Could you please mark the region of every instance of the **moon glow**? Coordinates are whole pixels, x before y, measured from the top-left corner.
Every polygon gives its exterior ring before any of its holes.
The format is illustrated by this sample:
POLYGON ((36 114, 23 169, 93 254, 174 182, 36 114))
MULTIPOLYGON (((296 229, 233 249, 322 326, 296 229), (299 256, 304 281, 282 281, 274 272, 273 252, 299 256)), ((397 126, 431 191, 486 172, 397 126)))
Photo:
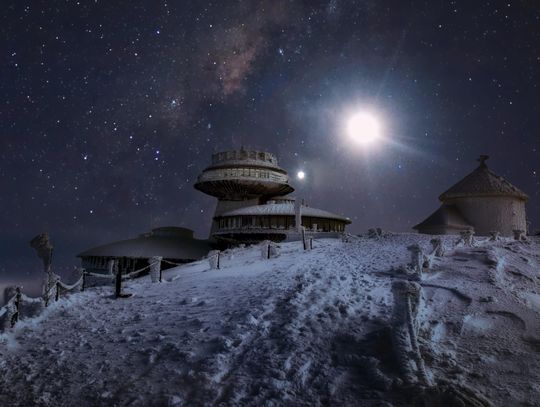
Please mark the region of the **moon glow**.
POLYGON ((347 133, 352 140, 360 144, 370 144, 378 140, 381 136, 381 126, 379 120, 372 114, 366 111, 362 111, 355 114, 348 120, 347 127, 347 133))

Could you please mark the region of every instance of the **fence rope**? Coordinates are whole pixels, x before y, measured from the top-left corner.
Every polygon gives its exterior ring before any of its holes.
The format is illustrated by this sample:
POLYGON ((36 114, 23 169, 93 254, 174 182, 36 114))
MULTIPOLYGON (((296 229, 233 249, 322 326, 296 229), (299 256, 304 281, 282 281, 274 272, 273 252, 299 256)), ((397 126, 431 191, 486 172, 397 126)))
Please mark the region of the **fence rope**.
POLYGON ((185 264, 186 263, 177 263, 163 259, 160 261, 167 263, 172 264, 170 265, 181 266, 185 264))
POLYGON ((57 283, 59 284, 61 288, 67 291, 70 291, 77 287, 82 283, 83 279, 83 277, 81 276, 78 281, 71 285, 64 284, 64 283, 59 280, 58 281, 57 283))
POLYGON ((89 276, 100 278, 104 278, 113 279, 115 276, 112 274, 102 274, 89 272, 85 272, 86 275, 89 276))
POLYGON ((158 264, 158 262, 154 262, 140 269, 136 270, 124 275, 122 275, 122 279, 129 279, 139 274, 143 271, 150 268, 152 266, 158 264))
POLYGON ((23 294, 21 294, 21 298, 26 302, 31 303, 40 303, 42 302, 42 298, 40 297, 36 298, 28 297, 27 295, 23 294))

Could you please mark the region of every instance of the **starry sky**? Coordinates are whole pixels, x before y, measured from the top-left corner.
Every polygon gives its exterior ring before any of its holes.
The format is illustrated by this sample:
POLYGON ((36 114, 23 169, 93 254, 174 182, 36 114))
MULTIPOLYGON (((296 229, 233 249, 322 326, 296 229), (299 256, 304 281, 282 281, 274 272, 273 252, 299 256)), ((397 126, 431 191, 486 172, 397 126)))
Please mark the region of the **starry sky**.
POLYGON ((207 238, 215 200, 191 187, 199 172, 209 164, 211 153, 243 146, 273 152, 291 175, 303 169, 307 178, 293 181, 297 194, 314 206, 351 217, 350 232, 358 233, 377 226, 388 230, 407 231, 438 207, 438 195, 476 167, 479 154, 490 154, 489 167, 529 194, 528 218, 540 230, 540 7, 536 1, 229 0, 225 1, 20 1, 4 2, 0 20, 0 280, 31 280, 41 272, 40 263, 27 242, 38 233, 48 231, 55 247, 54 265, 59 272, 79 264, 74 256, 84 249, 113 240, 132 237, 158 226, 175 225, 194 229, 198 237, 207 238), (343 135, 346 119, 358 109, 374 111, 383 125, 384 143, 360 149, 343 135))

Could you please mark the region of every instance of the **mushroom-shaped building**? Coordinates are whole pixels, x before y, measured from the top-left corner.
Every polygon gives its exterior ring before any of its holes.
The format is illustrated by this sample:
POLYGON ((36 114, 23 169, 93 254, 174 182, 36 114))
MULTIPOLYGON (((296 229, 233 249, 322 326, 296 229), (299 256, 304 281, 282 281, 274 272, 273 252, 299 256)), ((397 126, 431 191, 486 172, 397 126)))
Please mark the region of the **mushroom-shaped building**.
POLYGON ((330 237, 334 234, 343 232, 346 224, 350 223, 349 219, 323 210, 312 208, 300 203, 296 204, 294 198, 283 198, 295 189, 289 185, 289 178, 286 171, 278 166, 277 158, 271 153, 241 149, 236 151, 220 152, 212 156, 212 164, 202 172, 194 186, 196 189, 219 199, 212 222, 211 237, 223 241, 254 241, 268 239, 277 241, 298 238, 299 226, 296 219, 301 219, 301 225, 318 235, 330 237))
POLYGON ((514 230, 527 231, 527 225, 525 205, 528 198, 526 194, 501 177, 489 170, 486 164, 488 156, 482 155, 479 160, 480 164, 475 170, 438 197, 442 204, 439 209, 424 221, 413 227, 421 233, 430 234, 456 234, 465 230, 472 230, 478 235, 487 235, 491 232, 497 231, 506 236, 512 235, 514 230))

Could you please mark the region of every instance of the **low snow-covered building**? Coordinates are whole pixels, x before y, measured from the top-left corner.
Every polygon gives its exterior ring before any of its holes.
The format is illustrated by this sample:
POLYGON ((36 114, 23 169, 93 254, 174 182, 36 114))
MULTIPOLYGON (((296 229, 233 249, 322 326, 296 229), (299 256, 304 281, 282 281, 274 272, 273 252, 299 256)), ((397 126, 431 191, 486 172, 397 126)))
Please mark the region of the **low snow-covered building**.
POLYGON ((219 239, 228 239, 242 241, 255 241, 268 239, 278 241, 294 238, 298 238, 298 230, 296 224, 297 210, 301 219, 301 224, 312 236, 335 237, 344 232, 346 225, 352 223, 348 218, 319 209, 310 207, 303 203, 299 206, 295 206, 295 198, 285 197, 274 197, 263 204, 249 206, 229 211, 215 217, 216 225, 213 236, 219 239))
POLYGON ((497 232, 506 236, 512 235, 514 230, 527 231, 526 209, 525 205, 528 199, 527 195, 502 177, 495 174, 487 168, 486 161, 489 157, 484 155, 479 158, 480 164, 475 170, 438 197, 442 203, 441 207, 425 220, 413 228, 421 233, 430 234, 457 234, 462 231, 471 230, 478 235, 487 235, 491 232, 497 232))
POLYGON ((143 268, 149 264, 149 259, 155 256, 163 257, 161 268, 166 269, 175 265, 195 261, 205 256, 211 248, 210 243, 204 240, 195 239, 192 230, 180 227, 159 227, 136 238, 114 242, 86 250, 76 256, 82 259, 82 267, 90 272, 99 273, 109 273, 108 266, 110 260, 117 260, 119 269, 125 274, 143 268))

